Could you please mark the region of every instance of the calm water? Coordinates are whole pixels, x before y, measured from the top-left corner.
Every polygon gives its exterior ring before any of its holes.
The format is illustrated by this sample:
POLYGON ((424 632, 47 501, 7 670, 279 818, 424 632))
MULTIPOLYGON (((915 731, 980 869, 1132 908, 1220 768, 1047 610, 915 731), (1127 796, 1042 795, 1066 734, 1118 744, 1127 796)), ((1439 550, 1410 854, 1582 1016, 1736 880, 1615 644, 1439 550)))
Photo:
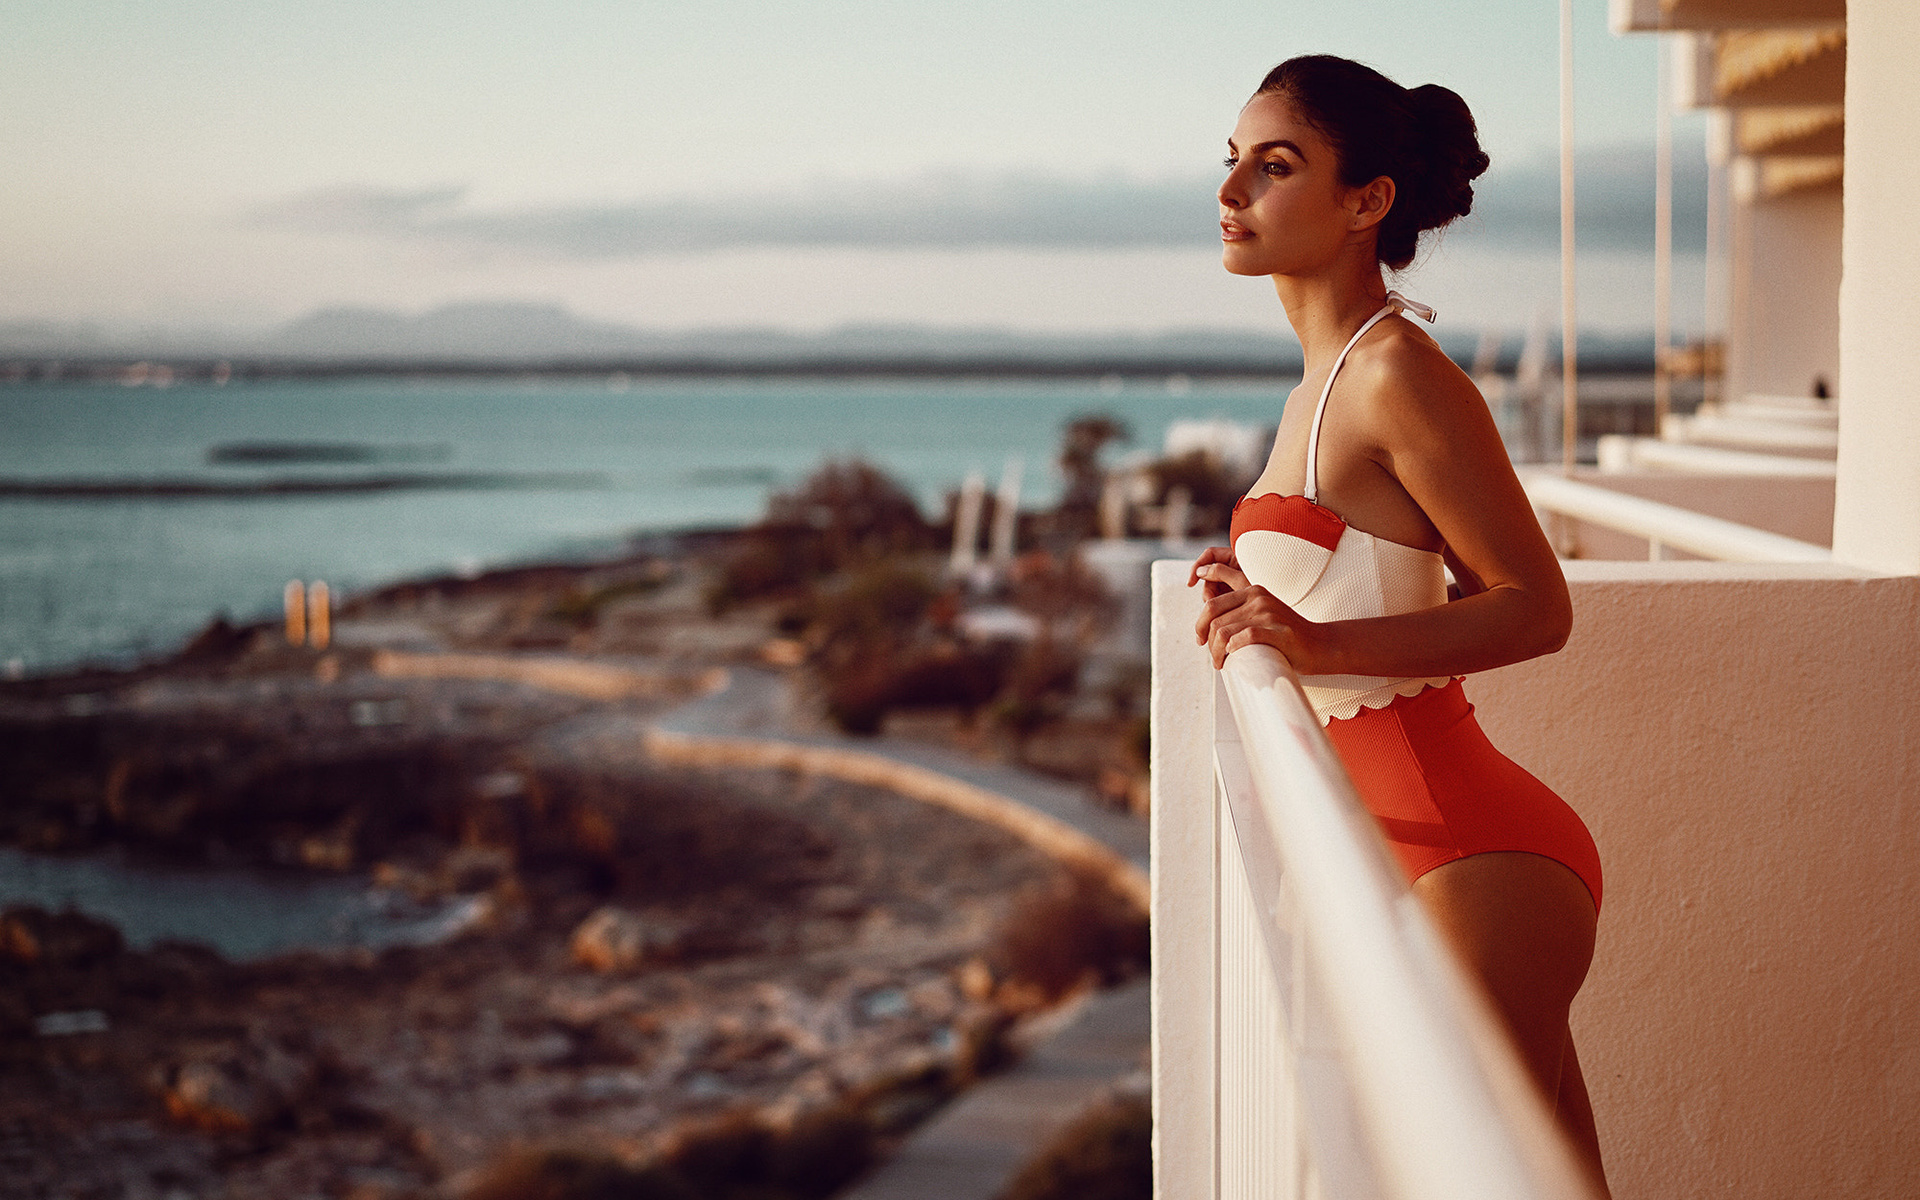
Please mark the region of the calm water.
POLYGON ((1114 386, 1110 383, 786 381, 637 384, 622 391, 598 384, 348 382, 156 389, 93 385, 0 386, 0 485, 30 481, 255 483, 394 475, 498 476, 497 485, 302 495, 0 497, 0 666, 34 673, 85 660, 119 660, 172 648, 220 611, 243 620, 274 613, 286 579, 321 579, 350 590, 408 577, 552 556, 607 553, 635 532, 747 523, 761 514, 769 490, 792 485, 829 456, 863 455, 908 485, 931 516, 971 468, 995 480, 1006 455, 1023 456, 1028 501, 1048 504, 1060 488, 1053 461, 1063 423, 1077 412, 1109 411, 1130 423, 1136 447, 1157 451, 1169 420, 1216 416, 1271 423, 1290 379, 1270 386, 1114 386), (215 448, 253 443, 355 446, 374 455, 370 461, 281 461, 209 456, 215 448))
POLYGON ((363 878, 317 877, 233 868, 158 868, 128 862, 110 853, 79 857, 34 855, 0 846, 0 905, 29 904, 56 911, 70 907, 114 924, 133 948, 144 949, 163 939, 206 944, 232 959, 256 959, 290 949, 431 944, 459 930, 476 917, 481 899, 461 896, 426 905, 372 886, 363 878))

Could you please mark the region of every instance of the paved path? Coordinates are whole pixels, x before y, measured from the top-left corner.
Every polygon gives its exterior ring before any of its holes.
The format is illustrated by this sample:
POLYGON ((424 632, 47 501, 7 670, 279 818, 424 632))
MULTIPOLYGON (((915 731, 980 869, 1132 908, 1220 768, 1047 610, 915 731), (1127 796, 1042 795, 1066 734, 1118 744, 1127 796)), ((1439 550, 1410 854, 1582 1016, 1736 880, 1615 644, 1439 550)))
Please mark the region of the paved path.
POLYGON ((770 765, 789 765, 893 787, 932 802, 967 807, 966 792, 978 793, 976 816, 1005 823, 1049 849, 1060 849, 1076 838, 1115 862, 1124 891, 1137 889, 1144 910, 1149 835, 1145 821, 1091 803, 1082 789, 1013 767, 983 761, 940 746, 883 737, 854 737, 806 726, 795 715, 784 678, 770 671, 736 667, 727 686, 654 720, 651 747, 664 757, 692 761, 749 761, 757 756, 770 765), (915 785, 929 775, 963 785, 962 789, 925 788, 922 795, 915 785), (1009 806, 1010 812, 995 815, 991 810, 996 799, 1009 806), (1049 843, 1049 827, 1072 832, 1049 843))
POLYGON ((1145 979, 1088 998, 1059 1031, 1024 1057, 1018 1065, 971 1087, 921 1128, 872 1175, 840 1198, 844 1200, 992 1200, 1002 1194, 1017 1173, 1092 1104, 1123 1089, 1145 1092, 1149 1035, 1148 983, 1145 979))

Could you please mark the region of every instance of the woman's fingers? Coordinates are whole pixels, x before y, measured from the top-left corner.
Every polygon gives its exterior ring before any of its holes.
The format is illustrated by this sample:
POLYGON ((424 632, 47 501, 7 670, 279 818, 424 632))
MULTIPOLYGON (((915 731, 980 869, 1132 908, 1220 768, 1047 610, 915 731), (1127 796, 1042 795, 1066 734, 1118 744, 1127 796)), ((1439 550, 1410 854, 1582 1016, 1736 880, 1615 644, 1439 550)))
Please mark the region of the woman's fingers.
POLYGON ((1188 582, 1189 587, 1208 578, 1202 571, 1214 564, 1226 564, 1230 566, 1236 564, 1231 547, 1206 547, 1198 557, 1193 565, 1188 582))
POLYGON ((1229 612, 1234 611, 1258 595, 1265 595, 1265 591, 1257 588, 1241 588, 1210 595, 1204 605, 1200 605, 1200 620, 1194 621, 1194 640, 1204 646, 1214 622, 1229 612))
POLYGON ((1275 598, 1263 588, 1255 586, 1233 590, 1207 602, 1196 625, 1196 638, 1199 644, 1207 646, 1217 668, 1231 650, 1239 648, 1232 640, 1250 630, 1256 635, 1238 644, 1251 644, 1256 641, 1271 645, 1290 657, 1296 628, 1303 621, 1290 607, 1275 598))
POLYGON ((1244 573, 1232 562, 1217 562, 1196 569, 1195 575, 1206 585, 1209 598, 1231 591, 1245 590, 1250 586, 1250 582, 1244 573))
POLYGON ((1293 631, 1285 626, 1242 626, 1230 637, 1213 645, 1213 666, 1216 670, 1227 663, 1227 655, 1250 645, 1269 645, 1286 656, 1286 640, 1293 631))
POLYGON ((1256 644, 1270 645, 1286 656, 1291 646, 1293 631, 1289 625, 1260 623, 1251 621, 1235 621, 1230 619, 1217 625, 1208 641, 1208 649, 1216 669, 1220 668, 1229 654, 1245 646, 1256 644))

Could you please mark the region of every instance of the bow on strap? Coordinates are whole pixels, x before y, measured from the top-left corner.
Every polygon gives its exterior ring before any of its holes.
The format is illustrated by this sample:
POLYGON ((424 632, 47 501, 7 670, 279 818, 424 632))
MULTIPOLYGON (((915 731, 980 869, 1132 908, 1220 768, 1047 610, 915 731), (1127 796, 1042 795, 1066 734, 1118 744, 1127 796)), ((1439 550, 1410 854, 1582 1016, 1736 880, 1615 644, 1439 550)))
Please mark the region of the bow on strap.
POLYGON ((1402 310, 1410 313, 1431 324, 1435 321, 1437 314, 1434 308, 1404 296, 1396 291, 1388 291, 1387 296, 1388 302, 1395 305, 1402 310))

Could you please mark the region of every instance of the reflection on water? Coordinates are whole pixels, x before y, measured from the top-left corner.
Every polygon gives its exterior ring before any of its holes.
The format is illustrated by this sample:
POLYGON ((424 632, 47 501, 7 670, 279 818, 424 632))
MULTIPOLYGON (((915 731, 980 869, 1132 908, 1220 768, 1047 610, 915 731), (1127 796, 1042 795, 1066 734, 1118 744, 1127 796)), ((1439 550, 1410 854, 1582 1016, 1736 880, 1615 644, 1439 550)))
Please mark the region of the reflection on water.
POLYGON ((445 445, 379 445, 355 442, 262 441, 258 442, 227 443, 210 447, 206 456, 208 463, 293 464, 317 463, 438 462, 450 458, 451 448, 445 445))
POLYGON ((422 903, 396 891, 374 887, 364 878, 293 878, 246 869, 162 868, 131 863, 113 855, 43 856, 0 846, 0 904, 31 904, 52 910, 70 907, 116 925, 132 947, 145 948, 165 939, 205 943, 232 960, 256 959, 287 950, 427 944, 444 940, 484 915, 486 897, 462 896, 422 903))

